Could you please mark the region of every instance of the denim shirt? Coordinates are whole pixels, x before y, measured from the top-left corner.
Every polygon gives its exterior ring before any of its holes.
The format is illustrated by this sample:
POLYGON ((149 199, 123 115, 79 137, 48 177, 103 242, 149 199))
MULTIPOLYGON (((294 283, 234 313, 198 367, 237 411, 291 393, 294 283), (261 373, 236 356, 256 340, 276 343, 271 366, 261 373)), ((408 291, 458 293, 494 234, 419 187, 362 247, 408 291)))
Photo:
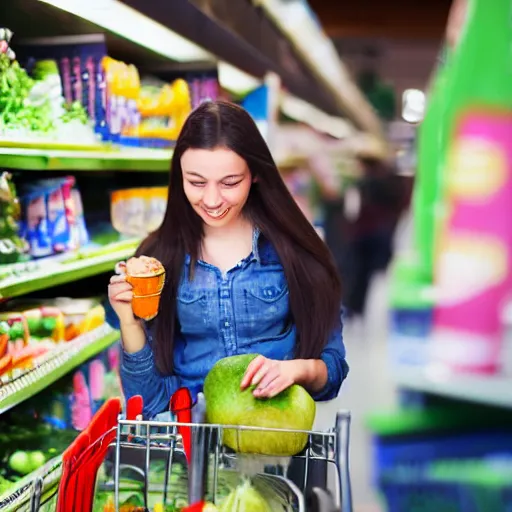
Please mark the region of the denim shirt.
MULTIPOLYGON (((180 328, 176 335, 174 347, 174 375, 162 376, 155 367, 151 345, 153 340, 151 329, 146 325, 147 343, 141 351, 131 354, 123 352, 122 363, 120 372, 125 398, 140 394, 144 398, 144 415, 150 418, 168 409, 170 397, 179 387, 187 386, 194 394, 201 390, 207 373, 219 359, 239 354, 257 353, 276 360, 293 360, 296 341, 296 328, 290 323, 289 306, 289 293, 282 265, 274 248, 256 231, 253 238, 253 248, 250 255, 224 274, 217 267, 201 261, 197 262, 193 280, 189 281, 190 257, 186 257, 177 299, 177 314, 180 328)), ((348 372, 342 335, 341 312, 340 322, 331 335, 321 356, 328 369, 328 381, 323 389, 312 395, 316 401, 335 399, 348 372)))

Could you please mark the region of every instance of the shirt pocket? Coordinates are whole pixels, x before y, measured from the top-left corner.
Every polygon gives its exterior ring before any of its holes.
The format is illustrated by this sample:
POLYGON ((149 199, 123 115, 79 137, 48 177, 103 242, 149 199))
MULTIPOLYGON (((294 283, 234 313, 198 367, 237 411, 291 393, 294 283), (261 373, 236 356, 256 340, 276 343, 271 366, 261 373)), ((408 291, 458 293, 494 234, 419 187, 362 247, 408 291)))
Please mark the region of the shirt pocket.
POLYGON ((289 314, 289 290, 285 279, 283 275, 279 273, 272 276, 262 281, 251 284, 244 290, 244 300, 245 314, 254 327, 254 322, 259 323, 261 327, 281 324, 287 321, 289 314))
POLYGON ((202 335, 205 331, 205 327, 211 322, 212 311, 211 313, 212 304, 208 304, 208 300, 206 290, 194 288, 186 286, 181 286, 178 293, 177 300, 177 312, 182 334, 202 335))

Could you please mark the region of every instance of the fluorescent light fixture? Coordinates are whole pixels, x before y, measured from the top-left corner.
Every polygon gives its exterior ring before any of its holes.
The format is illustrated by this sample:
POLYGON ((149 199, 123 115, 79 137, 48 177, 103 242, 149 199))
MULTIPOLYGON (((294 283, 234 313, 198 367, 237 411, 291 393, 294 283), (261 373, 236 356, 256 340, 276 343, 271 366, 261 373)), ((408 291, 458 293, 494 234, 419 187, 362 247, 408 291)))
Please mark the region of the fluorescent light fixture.
POLYGON ((184 62, 214 60, 213 55, 197 45, 157 22, 117 0, 39 0, 91 22, 107 30, 163 56, 175 61, 184 62))
POLYGON ((287 93, 281 95, 280 107, 284 114, 291 118, 304 123, 321 133, 325 133, 339 139, 347 138, 356 131, 349 122, 339 117, 330 116, 307 102, 287 93))
POLYGON ((344 110, 351 118, 356 120, 366 130, 382 138, 382 129, 380 121, 354 82, 339 56, 333 43, 324 32, 316 17, 305 0, 252 0, 255 4, 261 6, 276 25, 286 36, 302 57, 329 88, 333 94, 341 104, 344 110))
POLYGON ((237 95, 245 95, 262 85, 262 81, 247 73, 223 61, 218 61, 218 77, 221 87, 237 95))

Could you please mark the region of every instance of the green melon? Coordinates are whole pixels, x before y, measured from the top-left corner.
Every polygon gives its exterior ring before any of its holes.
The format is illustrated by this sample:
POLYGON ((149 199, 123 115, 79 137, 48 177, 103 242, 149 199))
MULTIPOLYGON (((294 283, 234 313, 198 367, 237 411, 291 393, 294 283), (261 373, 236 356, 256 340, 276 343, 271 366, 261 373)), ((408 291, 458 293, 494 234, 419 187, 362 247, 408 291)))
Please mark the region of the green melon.
MULTIPOLYGON (((225 358, 215 364, 205 379, 204 389, 207 421, 212 424, 274 428, 298 430, 312 430, 316 411, 315 402, 303 387, 295 384, 272 399, 260 399, 253 397, 253 387, 240 391, 240 384, 249 364, 258 355, 248 354, 225 358)), ((223 444, 238 452, 279 456, 292 456, 302 451, 308 442, 308 435, 303 433, 266 432, 256 431, 238 431, 234 429, 224 429, 223 444)))

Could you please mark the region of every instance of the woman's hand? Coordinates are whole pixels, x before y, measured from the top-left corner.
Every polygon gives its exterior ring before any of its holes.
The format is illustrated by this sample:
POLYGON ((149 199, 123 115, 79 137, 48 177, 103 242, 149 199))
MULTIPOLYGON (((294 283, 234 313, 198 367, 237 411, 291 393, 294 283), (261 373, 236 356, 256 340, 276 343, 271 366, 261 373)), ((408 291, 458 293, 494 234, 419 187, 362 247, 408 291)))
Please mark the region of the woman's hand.
POLYGON ((252 394, 258 398, 271 398, 288 388, 297 382, 298 374, 297 370, 301 371, 299 362, 291 360, 287 361, 272 360, 260 355, 253 360, 249 365, 243 378, 241 384, 242 391, 250 386, 256 386, 252 394))
POLYGON ((126 281, 126 277, 123 275, 113 275, 110 280, 110 283, 108 287, 108 295, 110 304, 118 316, 121 324, 129 325, 137 321, 134 316, 131 304, 133 296, 132 285, 126 281))
POLYGON ((294 384, 299 384, 305 388, 310 392, 316 392, 322 389, 325 385, 327 381, 327 368, 325 364, 322 360, 306 360, 302 359, 282 361, 269 359, 260 355, 253 360, 249 365, 243 378, 241 384, 242 391, 250 386, 256 386, 252 394, 257 398, 271 398, 288 388, 294 384))

